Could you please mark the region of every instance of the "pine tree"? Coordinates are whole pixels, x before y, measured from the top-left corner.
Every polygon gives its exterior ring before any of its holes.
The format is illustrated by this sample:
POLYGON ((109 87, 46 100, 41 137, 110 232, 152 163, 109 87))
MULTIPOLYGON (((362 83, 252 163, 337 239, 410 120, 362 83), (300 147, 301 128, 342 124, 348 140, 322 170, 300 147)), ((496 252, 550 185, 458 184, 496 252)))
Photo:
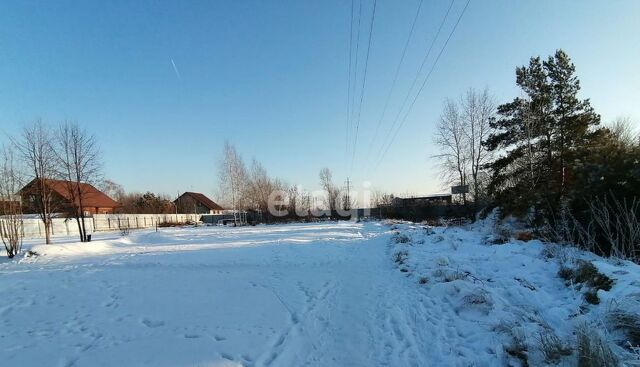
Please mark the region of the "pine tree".
POLYGON ((523 66, 516 69, 516 83, 522 91, 524 95, 498 107, 499 118, 490 124, 495 130, 485 143, 489 150, 501 152, 501 156, 489 165, 492 175, 489 190, 498 205, 504 207, 506 211, 521 214, 531 208, 553 215, 563 201, 568 199, 566 195, 572 184, 571 177, 575 162, 594 136, 593 127, 599 124, 600 118, 593 110, 588 100, 580 100, 577 95, 580 89, 579 81, 575 75, 575 67, 565 52, 559 50, 544 63, 539 57, 531 58, 528 66, 523 66))
POLYGON ((593 135, 591 127, 597 126, 600 122, 600 116, 595 113, 588 100, 579 100, 577 94, 580 89, 579 79, 575 75, 575 67, 571 62, 567 54, 563 50, 558 50, 553 57, 549 57, 544 66, 550 85, 554 108, 552 112, 553 141, 552 146, 557 158, 553 177, 559 191, 558 199, 563 200, 567 192, 568 177, 573 170, 573 160, 581 158, 575 154, 588 144, 593 135))
POLYGON ((551 93, 540 57, 531 58, 528 67, 523 66, 516 69, 516 83, 522 90, 524 95, 498 107, 498 119, 492 121, 491 126, 494 130, 485 143, 489 151, 503 151, 505 153, 488 165, 492 174, 489 186, 489 192, 500 206, 504 206, 507 212, 522 212, 539 201, 538 193, 545 180, 545 162, 552 158, 550 147, 551 136, 549 127, 551 104, 551 93))

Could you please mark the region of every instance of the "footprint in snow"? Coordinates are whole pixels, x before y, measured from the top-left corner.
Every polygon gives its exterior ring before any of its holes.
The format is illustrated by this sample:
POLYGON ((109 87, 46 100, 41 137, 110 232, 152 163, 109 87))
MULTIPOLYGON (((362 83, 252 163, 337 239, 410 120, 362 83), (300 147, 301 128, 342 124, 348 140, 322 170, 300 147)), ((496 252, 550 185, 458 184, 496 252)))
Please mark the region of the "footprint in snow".
POLYGON ((156 321, 148 319, 147 320, 146 318, 141 320, 141 323, 150 328, 156 328, 164 325, 165 324, 164 321, 156 321))
POLYGON ((234 361, 233 355, 232 357, 230 354, 226 353, 221 353, 221 357, 225 359, 230 361, 234 361))

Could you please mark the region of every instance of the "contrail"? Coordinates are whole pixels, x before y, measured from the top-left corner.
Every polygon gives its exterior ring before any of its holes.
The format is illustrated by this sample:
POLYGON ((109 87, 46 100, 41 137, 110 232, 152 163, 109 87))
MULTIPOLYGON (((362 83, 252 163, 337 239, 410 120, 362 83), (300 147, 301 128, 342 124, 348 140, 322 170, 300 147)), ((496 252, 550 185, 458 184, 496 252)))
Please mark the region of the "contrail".
POLYGON ((181 76, 173 59, 171 58, 170 57, 171 63, 176 74, 176 75, 181 82, 181 76))

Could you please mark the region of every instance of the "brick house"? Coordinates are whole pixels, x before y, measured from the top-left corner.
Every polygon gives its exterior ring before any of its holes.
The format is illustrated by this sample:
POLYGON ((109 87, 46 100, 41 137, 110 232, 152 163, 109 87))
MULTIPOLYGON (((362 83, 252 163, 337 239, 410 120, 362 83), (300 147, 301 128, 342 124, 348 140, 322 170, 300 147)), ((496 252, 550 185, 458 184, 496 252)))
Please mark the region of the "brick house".
MULTIPOLYGON (((68 181, 49 179, 45 179, 44 183, 48 189, 52 191, 52 210, 56 212, 72 213, 79 210, 79 203, 81 199, 85 215, 102 214, 111 214, 119 205, 118 203, 102 192, 91 185, 86 183, 77 183, 68 181), (72 192, 80 192, 80 198, 73 199, 72 192)), ((40 190, 41 182, 39 179, 34 179, 19 191, 23 207, 24 214, 33 214, 38 213, 37 201, 37 197, 40 190)))

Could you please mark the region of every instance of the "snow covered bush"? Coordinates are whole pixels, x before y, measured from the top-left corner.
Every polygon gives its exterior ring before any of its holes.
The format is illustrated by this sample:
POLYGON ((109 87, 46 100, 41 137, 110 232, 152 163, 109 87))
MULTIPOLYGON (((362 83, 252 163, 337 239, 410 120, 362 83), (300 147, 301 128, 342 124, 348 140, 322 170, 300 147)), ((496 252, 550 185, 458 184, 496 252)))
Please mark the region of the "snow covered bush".
POLYGON ((399 233, 401 232, 396 232, 393 237, 393 241, 398 244, 406 244, 410 242, 410 238, 405 234, 399 233))

